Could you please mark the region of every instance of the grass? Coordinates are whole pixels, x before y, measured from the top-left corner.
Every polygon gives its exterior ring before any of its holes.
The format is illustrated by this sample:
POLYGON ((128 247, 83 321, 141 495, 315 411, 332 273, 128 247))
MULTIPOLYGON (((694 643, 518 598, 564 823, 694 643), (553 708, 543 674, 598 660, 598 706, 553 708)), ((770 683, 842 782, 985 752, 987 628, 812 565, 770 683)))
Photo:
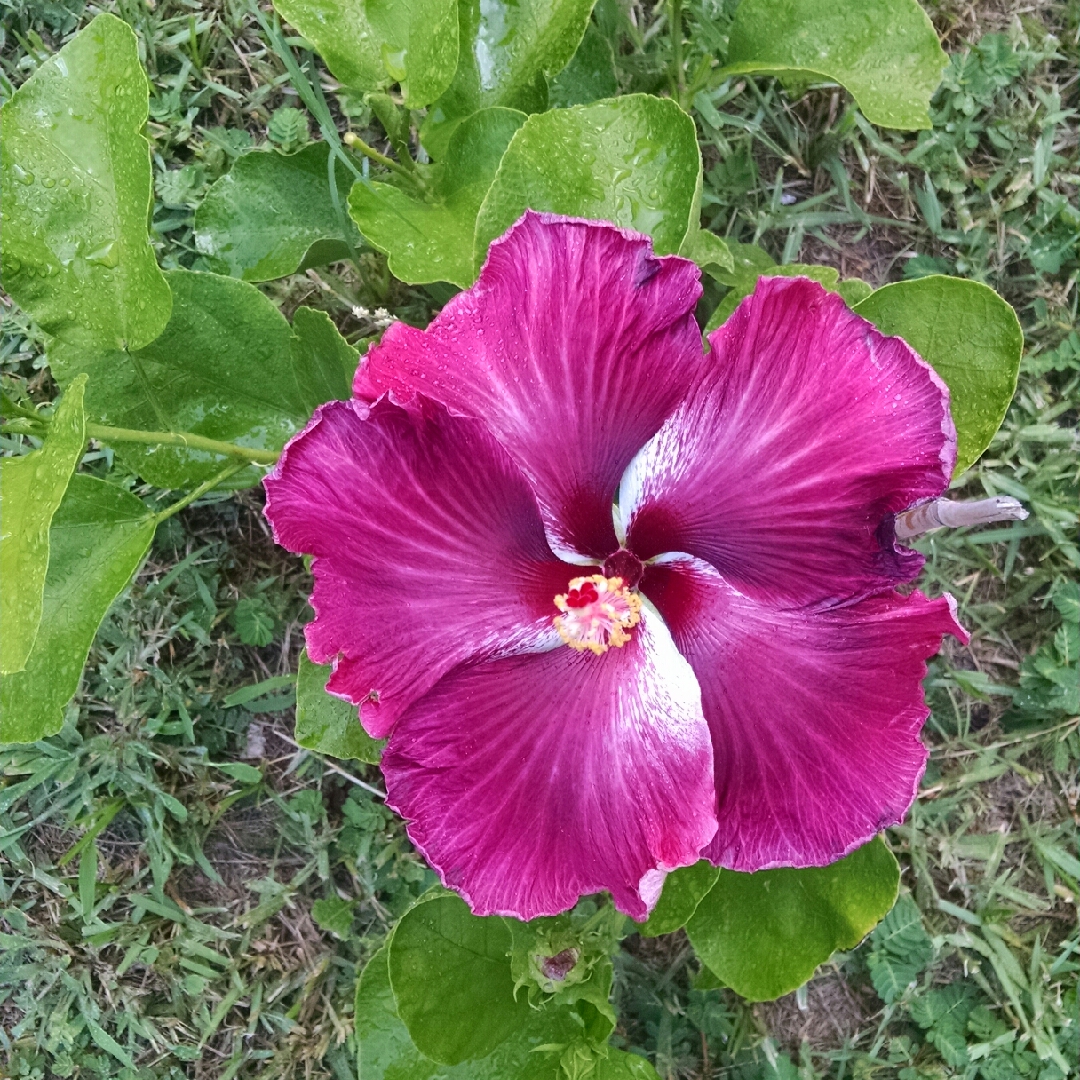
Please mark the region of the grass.
MULTIPOLYGON (((904 899, 865 944, 825 966, 804 989, 778 1002, 752 1006, 709 984, 683 937, 627 941, 618 958, 619 1039, 652 1059, 663 1077, 1054 1080, 1078 1069, 1080 709, 1077 702, 1077 423, 1080 400, 1080 328, 1077 324, 1080 4, 939 1, 928 8, 953 58, 933 105, 934 128, 915 137, 869 128, 836 89, 814 89, 793 102, 770 80, 683 87, 696 116, 706 163, 703 221, 724 236, 761 243, 782 261, 826 262, 874 284, 941 270, 986 280, 1017 307, 1028 344, 1017 398, 989 453, 959 483, 965 495, 1001 492, 1021 497, 1033 513, 1024 524, 927 538, 926 588, 954 591, 973 642, 943 652, 928 673, 930 766, 912 815, 888 836, 904 867, 904 899)), ((0 750, 0 1075, 31 1078, 354 1078, 351 1016, 354 975, 400 912, 431 878, 376 795, 378 772, 302 752, 291 741, 292 687, 308 583, 303 565, 272 546, 256 491, 202 499, 160 530, 147 566, 104 623, 63 733, 39 745, 0 750)), ((162 265, 199 267, 191 214, 208 186, 252 142, 294 146, 316 129, 244 2, 110 4, 139 31, 152 84, 151 120, 157 197, 151 222, 162 265)), ((288 313, 300 302, 325 308, 354 343, 380 331, 387 311, 422 325, 440 298, 392 281, 381 258, 364 252, 358 268, 340 264, 266 286, 288 313)), ((600 2, 595 20, 617 42, 621 88, 667 90, 672 83, 671 6, 600 2)), ((72 0, 7 5, 0 62, 6 93, 99 9, 72 0)), ((41 403, 54 394, 39 332, 5 300, 0 357, 6 390, 41 403)), ((723 53, 730 2, 686 2, 681 52, 692 76, 707 53, 723 53)), ((363 102, 339 93, 332 106, 370 141, 386 145, 363 102)), ((154 498, 97 449, 83 465, 154 498)))

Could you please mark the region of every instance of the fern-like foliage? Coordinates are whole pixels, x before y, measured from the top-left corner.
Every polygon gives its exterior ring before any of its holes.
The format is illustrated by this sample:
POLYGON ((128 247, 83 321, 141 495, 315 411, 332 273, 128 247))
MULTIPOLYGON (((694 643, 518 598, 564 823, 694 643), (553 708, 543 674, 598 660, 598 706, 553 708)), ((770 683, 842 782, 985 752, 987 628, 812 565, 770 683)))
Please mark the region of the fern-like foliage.
POLYGON ((934 956, 933 943, 924 929, 918 907, 909 894, 901 895, 890 912, 870 936, 871 951, 867 961, 874 987, 880 997, 887 1003, 893 1003, 913 984, 934 956))
POLYGON ((926 1039, 937 1048, 946 1063, 955 1068, 963 1068, 970 1060, 967 1049, 967 1029, 968 1019, 978 1000, 976 993, 972 987, 962 982, 955 982, 943 987, 929 990, 912 999, 908 1007, 911 1018, 926 1031, 926 1039))

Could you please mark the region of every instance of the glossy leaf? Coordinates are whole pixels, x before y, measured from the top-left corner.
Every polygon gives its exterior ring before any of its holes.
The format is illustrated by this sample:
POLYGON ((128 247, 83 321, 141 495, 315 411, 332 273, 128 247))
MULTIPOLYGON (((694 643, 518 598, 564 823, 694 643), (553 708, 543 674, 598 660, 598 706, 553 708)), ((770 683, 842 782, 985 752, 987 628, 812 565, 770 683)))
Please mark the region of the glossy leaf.
POLYGON ((695 864, 669 872, 666 876, 660 898, 646 922, 637 927, 639 933, 645 937, 654 937, 673 932, 683 927, 693 915, 701 901, 713 887, 719 874, 719 869, 703 859, 695 864))
MULTIPOLYGON (((331 200, 328 178, 329 149, 325 142, 316 142, 289 156, 274 150, 258 150, 241 156, 227 173, 214 183, 196 212, 194 236, 196 247, 224 272, 251 282, 283 277, 300 269, 350 257, 347 239, 360 240, 350 224, 347 238, 331 200)), ((340 196, 343 202, 352 178, 340 163, 335 164, 340 196)))
POLYGON ((118 486, 84 475, 74 475, 53 520, 50 535, 50 558, 45 583, 43 610, 39 630, 24 670, 0 680, 0 743, 32 742, 58 732, 63 724, 65 707, 75 693, 97 628, 118 595, 125 589, 141 562, 153 538, 156 521, 139 499, 118 486))
POLYGON ((822 265, 798 264, 776 265, 769 254, 754 244, 733 243, 729 245, 733 260, 733 267, 729 272, 715 268, 710 271, 717 280, 728 286, 730 291, 725 295, 706 324, 705 332, 709 333, 728 319, 741 300, 752 293, 760 276, 805 276, 817 281, 830 291, 842 291, 838 271, 832 267, 822 265))
POLYGON ((696 228, 695 195, 701 164, 693 121, 673 101, 637 93, 588 106, 552 110, 529 118, 511 141, 477 219, 473 265, 481 266, 489 245, 529 208, 592 219, 604 219, 651 236, 657 254, 677 253, 691 225, 696 228))
POLYGON ((293 346, 295 370, 310 411, 323 402, 334 399, 347 400, 352 396, 352 381, 359 363, 359 351, 343 339, 330 317, 323 311, 301 306, 294 312, 292 326, 294 337, 293 346))
POLYGON ((835 289, 848 305, 852 308, 873 293, 873 286, 860 278, 851 278, 839 281, 835 289))
POLYGON ((86 442, 83 402, 86 378, 75 380, 55 410, 42 448, 22 456, 6 458, 0 463, 0 627, 0 673, 16 672, 24 668, 40 624, 49 550, 50 526, 74 472, 81 459, 86 442))
POLYGON ((2 109, 3 269, 5 288, 45 331, 82 348, 142 347, 158 336, 169 318, 171 298, 148 239, 147 222, 153 194, 149 147, 142 133, 148 114, 148 83, 139 62, 135 35, 125 22, 108 13, 99 15, 25 82, 2 109))
POLYGON ((380 90, 398 83, 406 105, 417 109, 434 101, 451 83, 458 61, 458 21, 456 0, 275 0, 275 9, 315 47, 332 73, 342 82, 358 90, 380 90))
POLYGON ((512 945, 511 932, 499 916, 476 917, 458 895, 444 893, 420 900, 399 920, 390 943, 389 972, 398 1014, 404 1022, 415 1045, 433 1060, 452 1065, 490 1054, 499 1044, 522 1029, 531 1013, 526 999, 515 1000, 510 960, 512 945))
POLYGON ((580 1036, 581 1026, 566 1008, 531 1010, 523 1027, 497 1046, 490 1055, 451 1066, 440 1064, 421 1054, 411 1040, 408 1029, 399 1017, 389 977, 388 959, 389 945, 383 945, 368 962, 358 982, 354 1014, 358 1048, 359 1075, 365 1080, 467 1080, 559 1080, 559 1051, 538 1050, 540 1046, 561 1046, 580 1036))
POLYGON ((717 274, 717 280, 730 287, 739 289, 747 294, 752 291, 758 277, 763 273, 776 267, 776 262, 769 253, 757 245, 750 243, 728 242, 727 246, 732 258, 732 267, 726 272, 717 274))
POLYGON ((612 46, 594 24, 590 23, 581 42, 569 63, 548 85, 548 106, 553 108, 580 105, 615 96, 619 90, 615 70, 612 46))
POLYGON ((680 247, 679 254, 695 262, 699 267, 718 279, 725 279, 734 269, 734 260, 731 250, 726 242, 715 234, 703 229, 690 227, 680 247))
POLYGON ((459 55, 457 69, 450 87, 431 107, 421 130, 421 141, 435 160, 442 160, 448 150, 452 130, 469 115, 486 107, 501 106, 529 113, 542 111, 548 106, 547 76, 556 76, 570 62, 582 40, 595 0, 459 0, 459 55))
POLYGON ((835 81, 847 88, 868 120, 881 126, 906 130, 931 128, 928 107, 947 61, 931 22, 916 0, 744 0, 738 7, 730 35, 725 74, 750 73, 778 75, 805 82, 806 77, 835 81))
POLYGON ((885 286, 855 306, 855 311, 875 324, 884 333, 903 337, 935 370, 949 387, 951 411, 958 435, 957 475, 970 467, 986 449, 1000 425, 1015 392, 1023 347, 1023 333, 1013 308, 989 287, 969 280, 936 275, 885 286))
POLYGON ((350 213, 369 243, 388 255, 390 269, 399 279, 412 283, 447 281, 466 288, 474 281, 473 244, 477 215, 509 143, 526 118, 524 113, 504 108, 489 108, 476 113, 455 128, 444 165, 437 167, 431 198, 425 199, 388 183, 354 184, 349 197, 350 213))
MULTIPOLYGON (((357 984, 354 1017, 358 1049, 358 1072, 367 1080, 426 1080, 445 1068, 423 1056, 412 1042, 408 1030, 398 1016, 390 981, 388 965, 389 945, 385 943, 367 963, 357 984)), ((464 1075, 474 1063, 469 1063, 457 1069, 464 1075)))
POLYGON ((897 897, 900 867, 880 836, 834 864, 822 868, 765 870, 750 874, 721 870, 715 886, 700 903, 686 930, 701 960, 724 983, 751 1001, 772 1000, 799 987, 838 949, 850 949, 860 942, 889 910, 897 897))
POLYGON ((357 706, 326 693, 325 686, 331 670, 330 665, 318 665, 311 662, 305 651, 300 654, 296 691, 296 715, 295 738, 300 747, 338 758, 354 758, 372 764, 378 763, 385 741, 376 741, 365 732, 359 721, 357 706))
MULTIPOLYGON (((314 408, 329 396, 348 396, 342 370, 341 343, 318 316, 306 317, 298 325, 304 336, 298 339, 273 303, 252 285, 214 274, 177 270, 166 275, 174 296, 173 314, 163 334, 150 345, 138 351, 88 351, 57 344, 49 352, 53 373, 64 384, 82 371, 90 374, 86 398, 87 416, 110 426, 155 431, 185 432, 262 449, 277 449, 308 421, 314 408)), ((219 471, 227 461, 222 455, 177 447, 117 443, 117 448, 129 465, 151 483, 168 488, 191 487, 219 471)), ((233 477, 236 484, 255 483, 263 473, 252 467, 233 477)))

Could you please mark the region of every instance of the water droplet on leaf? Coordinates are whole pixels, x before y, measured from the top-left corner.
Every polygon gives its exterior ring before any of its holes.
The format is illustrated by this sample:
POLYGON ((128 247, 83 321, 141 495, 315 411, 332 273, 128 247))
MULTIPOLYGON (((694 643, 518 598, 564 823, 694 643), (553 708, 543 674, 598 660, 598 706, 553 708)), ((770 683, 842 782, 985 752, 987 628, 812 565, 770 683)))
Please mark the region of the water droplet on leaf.
POLYGON ((85 256, 87 262, 108 268, 115 268, 119 262, 119 251, 115 241, 110 241, 85 256))

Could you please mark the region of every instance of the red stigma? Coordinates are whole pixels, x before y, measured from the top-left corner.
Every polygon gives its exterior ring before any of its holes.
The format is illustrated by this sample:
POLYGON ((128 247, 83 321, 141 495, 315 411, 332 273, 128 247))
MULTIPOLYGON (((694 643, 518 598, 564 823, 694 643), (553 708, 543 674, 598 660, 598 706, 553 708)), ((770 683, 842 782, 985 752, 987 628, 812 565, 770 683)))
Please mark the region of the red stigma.
POLYGON ((566 599, 567 606, 571 608, 582 608, 597 601, 599 596, 596 586, 591 582, 586 582, 578 589, 571 589, 568 593, 566 599))

